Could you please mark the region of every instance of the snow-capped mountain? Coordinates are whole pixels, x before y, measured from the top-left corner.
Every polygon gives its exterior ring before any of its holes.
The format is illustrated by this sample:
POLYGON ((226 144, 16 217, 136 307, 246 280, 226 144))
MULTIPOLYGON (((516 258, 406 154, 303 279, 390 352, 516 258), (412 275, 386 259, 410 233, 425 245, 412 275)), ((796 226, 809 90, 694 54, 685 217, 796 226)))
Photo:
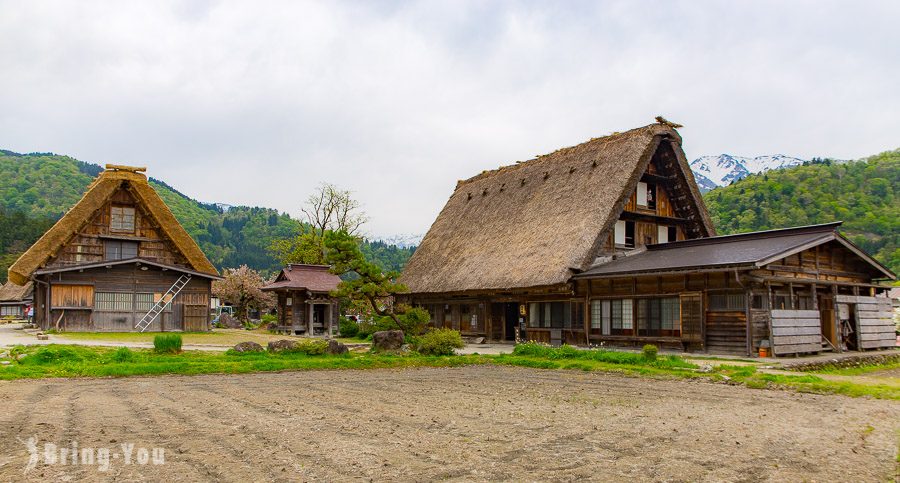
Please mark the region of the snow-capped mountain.
POLYGON ((401 248, 417 247, 421 242, 424 237, 424 234, 401 234, 397 235, 374 237, 375 240, 381 241, 389 245, 394 245, 401 248))
POLYGON ((748 175, 802 164, 805 160, 783 155, 774 155, 751 157, 734 156, 727 154, 722 154, 717 156, 701 156, 690 163, 693 172, 697 183, 701 191, 705 192, 721 186, 725 186, 748 175))

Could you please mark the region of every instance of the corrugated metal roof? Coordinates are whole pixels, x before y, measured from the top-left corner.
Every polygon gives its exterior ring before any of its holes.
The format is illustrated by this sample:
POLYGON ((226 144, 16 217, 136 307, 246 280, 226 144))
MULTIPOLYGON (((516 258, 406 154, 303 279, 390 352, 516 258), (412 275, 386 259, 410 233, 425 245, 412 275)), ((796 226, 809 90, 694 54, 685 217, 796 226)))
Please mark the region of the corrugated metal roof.
POLYGON ((312 265, 292 264, 282 270, 276 281, 261 288, 268 291, 280 289, 307 290, 314 292, 329 292, 336 289, 341 280, 337 275, 331 273, 328 266, 318 265, 312 265))
POLYGON ((614 260, 592 268, 576 276, 576 278, 595 276, 671 271, 707 268, 722 268, 754 265, 771 262, 773 257, 782 257, 794 252, 829 241, 837 237, 835 230, 841 223, 840 222, 827 224, 785 229, 706 238, 648 246, 646 251, 614 260))

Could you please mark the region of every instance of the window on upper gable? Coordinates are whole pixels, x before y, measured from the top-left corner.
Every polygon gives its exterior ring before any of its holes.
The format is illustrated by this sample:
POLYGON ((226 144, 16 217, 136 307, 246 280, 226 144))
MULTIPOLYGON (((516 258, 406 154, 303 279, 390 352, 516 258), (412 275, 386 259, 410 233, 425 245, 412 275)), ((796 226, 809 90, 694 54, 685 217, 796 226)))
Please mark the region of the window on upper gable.
POLYGON ((126 233, 134 233, 135 229, 135 211, 134 207, 122 206, 117 206, 111 206, 110 221, 110 230, 112 231, 126 233))

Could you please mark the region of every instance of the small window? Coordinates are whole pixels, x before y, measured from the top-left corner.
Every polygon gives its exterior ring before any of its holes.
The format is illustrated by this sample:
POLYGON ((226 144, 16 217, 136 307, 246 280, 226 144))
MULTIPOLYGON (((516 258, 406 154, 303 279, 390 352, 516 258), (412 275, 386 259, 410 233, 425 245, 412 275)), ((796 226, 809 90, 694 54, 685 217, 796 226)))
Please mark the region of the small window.
POLYGON ((112 231, 121 232, 134 233, 135 229, 135 210, 133 207, 119 206, 111 206, 110 228, 112 231))
POLYGON ((753 294, 751 301, 751 308, 756 309, 763 310, 768 309, 768 294, 753 294))
POLYGON ((656 209, 656 184, 646 184, 646 206, 650 209, 656 209))
POLYGON ((124 260, 138 257, 138 242, 111 240, 107 240, 105 243, 105 260, 124 260))
POLYGON ((746 296, 742 293, 727 293, 725 294, 711 294, 709 297, 709 311, 744 311, 746 308, 746 296))
POLYGON ((635 222, 631 221, 618 220, 615 226, 614 239, 616 245, 622 247, 631 248, 635 248, 635 222))
POLYGON ((643 182, 639 182, 636 191, 636 204, 641 207, 648 207, 648 184, 643 182))
POLYGON ((95 292, 94 309, 100 311, 133 312, 134 293, 95 292))
POLYGON ((629 248, 635 248, 635 222, 631 221, 625 221, 625 240, 624 245, 629 248))
POLYGON ((671 242, 677 241, 677 228, 674 226, 669 226, 668 229, 668 241, 671 242))

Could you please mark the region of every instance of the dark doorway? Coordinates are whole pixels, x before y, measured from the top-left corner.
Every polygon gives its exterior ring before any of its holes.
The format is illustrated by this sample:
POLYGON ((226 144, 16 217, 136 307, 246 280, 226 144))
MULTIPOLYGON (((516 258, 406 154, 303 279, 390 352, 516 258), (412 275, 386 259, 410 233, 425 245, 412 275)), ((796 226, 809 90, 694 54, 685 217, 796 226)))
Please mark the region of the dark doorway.
POLYGON ((504 309, 505 331, 505 340, 510 341, 515 341, 515 329, 518 324, 518 303, 506 303, 504 309))

